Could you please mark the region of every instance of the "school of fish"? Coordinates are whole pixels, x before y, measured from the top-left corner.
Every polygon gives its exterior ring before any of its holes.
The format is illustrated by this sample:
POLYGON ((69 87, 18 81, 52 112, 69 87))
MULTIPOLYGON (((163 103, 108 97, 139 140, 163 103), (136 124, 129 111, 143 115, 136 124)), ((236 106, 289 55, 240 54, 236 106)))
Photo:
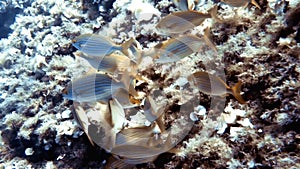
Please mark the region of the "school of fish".
MULTIPOLYGON (((95 143, 115 155, 115 158, 121 159, 121 162, 112 160, 110 165, 116 168, 125 168, 131 165, 153 161, 159 154, 171 150, 178 142, 172 141, 172 134, 167 131, 163 120, 165 112, 165 108, 169 101, 166 100, 159 102, 155 100, 154 94, 139 92, 136 89, 136 81, 145 81, 149 80, 141 75, 139 71, 139 65, 143 62, 143 58, 150 56, 155 64, 165 64, 179 61, 192 54, 208 48, 216 52, 216 49, 209 36, 200 36, 184 33, 203 23, 205 19, 210 18, 214 19, 218 22, 223 22, 216 16, 218 8, 216 4, 207 14, 194 10, 198 1, 188 0, 175 0, 172 2, 182 11, 174 12, 162 18, 157 24, 156 29, 165 34, 171 35, 177 35, 159 43, 151 49, 146 51, 141 46, 135 39, 131 38, 120 45, 115 44, 108 38, 100 35, 90 34, 83 34, 72 40, 72 45, 77 48, 76 57, 86 60, 90 64, 92 71, 73 80, 70 85, 63 90, 63 97, 79 104, 87 104, 100 105, 104 107, 100 112, 96 113, 102 125, 98 127, 98 134, 96 135, 91 132, 91 125, 95 125, 89 118, 86 111, 83 107, 76 109, 75 117, 93 145, 95 143), (128 110, 133 108, 138 109, 143 112, 149 124, 142 126, 129 127, 127 118, 128 110)), ((240 81, 235 85, 231 87, 226 84, 222 79, 212 74, 202 71, 193 72, 186 78, 190 85, 196 88, 201 92, 208 95, 219 96, 233 95, 236 100, 243 105, 247 102, 240 95, 242 83, 240 81)), ((243 7, 251 3, 260 9, 260 7, 255 0, 221 0, 221 2, 236 7, 243 7)))

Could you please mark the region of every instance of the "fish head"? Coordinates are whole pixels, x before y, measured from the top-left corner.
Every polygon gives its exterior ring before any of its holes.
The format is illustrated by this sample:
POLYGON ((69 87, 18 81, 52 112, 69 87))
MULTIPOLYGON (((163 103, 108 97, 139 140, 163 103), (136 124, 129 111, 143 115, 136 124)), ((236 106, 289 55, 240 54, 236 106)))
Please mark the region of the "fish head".
POLYGON ((84 45, 83 41, 79 41, 78 38, 76 38, 72 40, 72 44, 76 49, 80 49, 82 46, 83 45, 84 45))

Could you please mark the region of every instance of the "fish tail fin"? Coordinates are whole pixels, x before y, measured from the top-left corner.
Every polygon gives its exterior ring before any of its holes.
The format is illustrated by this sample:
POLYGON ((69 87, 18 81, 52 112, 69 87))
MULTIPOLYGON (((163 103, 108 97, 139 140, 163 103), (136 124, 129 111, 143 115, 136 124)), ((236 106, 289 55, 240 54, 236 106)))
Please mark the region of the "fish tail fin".
POLYGON ((239 81, 238 83, 231 88, 232 92, 232 94, 241 104, 245 104, 246 102, 242 97, 240 94, 241 90, 241 85, 243 84, 239 81))
POLYGON ((126 41, 121 45, 121 49, 122 53, 123 53, 127 56, 129 56, 129 51, 128 51, 131 45, 133 44, 134 40, 135 39, 131 38, 130 39, 126 41))
POLYGON ((125 89, 129 92, 130 95, 134 96, 138 96, 138 93, 135 88, 136 83, 136 79, 131 76, 130 73, 126 72, 125 71, 122 75, 121 80, 120 80, 124 85, 125 89))
POLYGON ((138 93, 135 88, 136 84, 136 79, 132 79, 130 82, 129 89, 130 94, 133 96, 138 96, 138 93))
POLYGON ((220 23, 224 23, 223 22, 219 17, 217 17, 218 6, 216 5, 208 11, 212 18, 218 22, 220 23))
POLYGON ((254 0, 250 0, 252 1, 250 2, 258 8, 261 9, 261 8, 258 3, 254 0))

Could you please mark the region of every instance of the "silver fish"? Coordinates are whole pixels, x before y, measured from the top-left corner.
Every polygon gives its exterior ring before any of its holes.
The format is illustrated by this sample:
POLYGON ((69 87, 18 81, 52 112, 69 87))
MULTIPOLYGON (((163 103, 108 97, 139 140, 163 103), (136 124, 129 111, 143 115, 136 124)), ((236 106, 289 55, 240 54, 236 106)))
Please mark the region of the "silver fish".
POLYGON ((159 22, 156 26, 157 29, 163 33, 170 34, 176 34, 185 32, 192 29, 197 26, 204 22, 205 19, 209 18, 213 18, 218 20, 216 16, 217 10, 217 6, 215 6, 207 13, 203 13, 196 11, 187 11, 175 12, 168 15, 159 21, 159 22))
POLYGON ((119 133, 117 133, 116 138, 116 146, 132 144, 145 145, 147 145, 147 143, 149 140, 153 135, 155 131, 153 130, 155 129, 157 125, 155 124, 151 124, 153 125, 131 128, 124 129, 119 133))
POLYGON ((130 45, 131 47, 132 40, 127 41, 121 45, 117 45, 112 42, 105 37, 101 36, 102 35, 90 34, 83 34, 85 35, 81 35, 74 39, 72 41, 73 46, 79 50, 79 51, 83 52, 88 55, 95 56, 103 56, 108 55, 118 50, 123 52, 125 55, 128 54, 128 49, 130 45))
POLYGON ((207 39, 198 37, 194 35, 184 35, 177 38, 172 38, 161 43, 155 46, 155 56, 152 57, 154 58, 156 63, 163 63, 174 62, 179 60, 196 52, 198 52, 211 44, 207 44, 207 39))
POLYGON ((111 152, 114 154, 116 154, 129 159, 147 159, 151 157, 154 157, 162 153, 170 150, 174 146, 172 143, 171 138, 171 134, 168 134, 168 136, 166 140, 162 145, 162 146, 158 148, 145 145, 139 145, 135 144, 131 145, 129 144, 117 146, 114 147, 111 152))
POLYGON ((118 82, 113 79, 109 76, 105 74, 95 73, 90 73, 92 74, 85 75, 74 80, 72 82, 63 92, 63 96, 67 99, 76 101, 81 102, 92 102, 99 101, 106 102, 106 103, 111 99, 113 94, 120 88, 125 88, 124 84, 118 82))
POLYGON ((119 73, 126 72, 124 71, 128 70, 128 72, 132 72, 137 69, 137 67, 136 63, 126 56, 121 54, 113 53, 110 54, 103 57, 87 55, 80 53, 78 56, 87 60, 92 67, 100 71, 113 74, 117 72, 119 73))
POLYGON ((241 82, 238 82, 235 86, 231 87, 230 87, 220 78, 214 75, 210 74, 206 72, 198 72, 194 73, 190 76, 188 78, 189 81, 194 83, 195 86, 202 92, 209 95, 224 96, 227 94, 232 94, 241 104, 245 104, 246 103, 240 94, 241 88, 241 82))
POLYGON ((251 3, 257 7, 257 8, 261 9, 261 8, 258 3, 254 0, 221 0, 221 2, 225 2, 224 3, 234 7, 239 7, 246 6, 250 3, 251 3))

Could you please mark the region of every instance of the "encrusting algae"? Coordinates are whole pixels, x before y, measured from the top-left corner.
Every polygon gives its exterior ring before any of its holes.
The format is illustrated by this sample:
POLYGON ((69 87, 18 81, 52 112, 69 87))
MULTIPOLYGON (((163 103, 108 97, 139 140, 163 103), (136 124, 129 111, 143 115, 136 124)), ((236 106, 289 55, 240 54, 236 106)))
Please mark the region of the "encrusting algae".
MULTIPOLYGON (((64 97, 77 102, 76 116, 79 123, 88 136, 89 140, 96 143, 107 151, 112 153, 117 159, 122 159, 123 163, 119 164, 117 161, 111 162, 110 166, 115 166, 123 168, 128 165, 149 162, 153 161, 158 155, 171 149, 181 140, 175 137, 179 134, 169 129, 164 122, 164 117, 169 103, 167 99, 158 101, 156 97, 159 98, 154 89, 148 93, 135 91, 136 80, 150 84, 149 79, 141 77, 139 67, 145 58, 150 56, 154 64, 165 64, 179 61, 195 53, 207 50, 216 51, 215 47, 208 37, 201 37, 190 34, 184 34, 180 36, 171 38, 156 45, 150 51, 146 52, 141 49, 139 44, 136 40, 132 38, 120 45, 116 45, 105 37, 99 35, 87 34, 78 37, 73 40, 73 46, 77 48, 79 52, 77 56, 86 60, 96 72, 87 74, 75 79, 64 91, 64 97), (130 124, 128 115, 134 113, 142 112, 148 124, 146 125, 130 124), (88 130, 91 125, 96 126, 98 131, 96 134, 88 130), (96 118, 98 122, 93 122, 92 117, 96 118), (94 107, 87 109, 87 105, 94 107)), ((205 19, 209 18, 216 19, 217 7, 216 5, 206 14, 193 10, 194 8, 190 1, 175 1, 178 6, 183 5, 182 11, 172 13, 160 20, 156 27, 161 31, 176 34, 185 32, 201 24, 205 19)), ((189 84, 205 94, 216 96, 224 96, 227 94, 231 94, 242 104, 246 103, 240 94, 241 88, 241 81, 231 88, 220 78, 206 72, 195 72, 186 77, 189 84)), ((185 106, 191 107, 188 100, 185 106)))
MULTIPOLYGON (((2 32, 0 62, 1 75, 0 110, 1 118, 0 143, 1 168, 122 168, 126 169, 175 168, 300 168, 300 133, 299 101, 300 47, 300 0, 279 1, 281 0, 256 1, 259 7, 249 0, 210 0, 206 1, 190 0, 109 0, 52 1, 28 0, 22 1, 12 0, 0 2, 0 14, 10 17, 4 19, 9 32, 2 32), (205 14, 217 5, 217 16, 222 22, 218 21, 211 16, 198 25, 181 33, 162 32, 154 26, 169 14, 186 11, 195 11, 205 14), (95 48, 91 45, 74 46, 80 35, 99 36, 95 48), (238 93, 246 103, 237 98, 238 93), (234 94, 232 89, 240 89, 234 94)), ((89 44, 91 40, 83 40, 89 44)))

